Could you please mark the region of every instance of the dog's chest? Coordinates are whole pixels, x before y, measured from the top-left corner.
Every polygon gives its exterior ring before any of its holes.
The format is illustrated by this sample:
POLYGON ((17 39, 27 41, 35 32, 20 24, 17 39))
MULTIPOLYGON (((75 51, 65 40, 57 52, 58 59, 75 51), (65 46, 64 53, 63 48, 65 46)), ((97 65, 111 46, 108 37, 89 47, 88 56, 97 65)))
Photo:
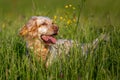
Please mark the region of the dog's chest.
POLYGON ((30 49, 32 50, 30 51, 34 51, 33 52, 38 59, 42 58, 42 60, 46 60, 47 54, 48 56, 48 50, 49 52, 48 46, 43 46, 45 45, 38 40, 33 40, 35 41, 30 41, 27 43, 27 47, 30 49))

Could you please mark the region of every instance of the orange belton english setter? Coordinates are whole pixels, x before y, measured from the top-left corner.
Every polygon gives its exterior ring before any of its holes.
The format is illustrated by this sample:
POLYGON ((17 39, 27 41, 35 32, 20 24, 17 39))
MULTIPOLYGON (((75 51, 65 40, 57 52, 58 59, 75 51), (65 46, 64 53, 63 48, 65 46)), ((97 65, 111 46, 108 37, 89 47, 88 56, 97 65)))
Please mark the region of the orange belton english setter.
POLYGON ((46 67, 50 66, 56 57, 61 55, 61 53, 63 53, 68 54, 71 47, 73 47, 74 43, 77 47, 78 46, 80 45, 81 48, 83 52, 81 53, 85 54, 89 52, 88 51, 90 48, 92 52, 96 47, 100 41, 106 39, 106 35, 104 34, 103 34, 92 42, 93 43, 85 44, 81 45, 76 42, 76 41, 71 40, 61 39, 56 40, 56 38, 54 36, 58 34, 58 30, 59 30, 58 26, 54 23, 53 22, 50 18, 41 16, 33 16, 22 28, 19 33, 25 40, 27 45, 27 48, 33 51, 35 55, 38 59, 43 59, 41 60, 46 62, 45 63, 46 67))

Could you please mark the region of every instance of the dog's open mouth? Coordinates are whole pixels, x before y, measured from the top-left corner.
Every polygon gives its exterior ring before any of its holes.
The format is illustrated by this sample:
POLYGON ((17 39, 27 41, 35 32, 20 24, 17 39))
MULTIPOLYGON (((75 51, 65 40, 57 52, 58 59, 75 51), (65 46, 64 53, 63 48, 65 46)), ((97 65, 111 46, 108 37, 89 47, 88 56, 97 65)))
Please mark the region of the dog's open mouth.
POLYGON ((55 44, 56 42, 56 37, 55 39, 53 35, 42 35, 41 38, 46 44, 55 44))

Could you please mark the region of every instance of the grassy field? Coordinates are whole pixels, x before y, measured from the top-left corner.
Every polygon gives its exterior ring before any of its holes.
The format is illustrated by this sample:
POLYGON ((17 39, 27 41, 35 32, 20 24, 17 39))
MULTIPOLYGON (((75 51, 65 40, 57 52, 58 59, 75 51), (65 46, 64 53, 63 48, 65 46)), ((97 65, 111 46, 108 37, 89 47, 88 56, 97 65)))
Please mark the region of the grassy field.
POLYGON ((49 1, 45 0, 44 1, 36 0, 37 1, 31 0, 10 0, 0 0, 0 80, 119 80, 120 78, 120 22, 120 15, 119 17, 120 11, 120 5, 119 7, 120 1, 118 0, 115 1, 111 0, 75 0, 77 1, 69 0, 59 0, 61 1, 53 0, 49 1), (43 63, 37 61, 34 57, 35 56, 31 56, 32 62, 26 55, 26 51, 25 42, 18 34, 20 28, 27 22, 30 17, 35 15, 43 16, 47 16, 51 18, 58 24, 60 29, 59 33, 57 37, 58 39, 60 38, 71 39, 79 41, 81 43, 85 43, 92 42, 92 40, 99 36, 101 33, 105 33, 109 34, 110 38, 111 39, 107 42, 101 42, 96 50, 93 54, 89 54, 86 59, 85 57, 81 55, 81 49, 79 48, 75 48, 71 49, 69 57, 64 57, 60 60, 56 61, 52 66, 47 69, 45 69, 43 63))

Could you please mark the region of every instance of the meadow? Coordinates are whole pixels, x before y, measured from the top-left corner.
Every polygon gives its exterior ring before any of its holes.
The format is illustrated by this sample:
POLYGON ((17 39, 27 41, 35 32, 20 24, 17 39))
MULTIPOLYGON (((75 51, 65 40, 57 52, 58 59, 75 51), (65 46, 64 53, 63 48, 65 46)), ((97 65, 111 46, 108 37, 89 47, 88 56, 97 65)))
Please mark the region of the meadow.
POLYGON ((75 0, 77 1, 69 0, 59 0, 61 1, 53 0, 49 1, 45 0, 44 1, 36 0, 10 0, 0 0, 0 80, 119 80, 120 78, 120 15, 119 17, 120 11, 120 5, 119 7, 120 1, 118 0, 115 1, 111 0, 75 0), (47 69, 44 66, 42 62, 38 62, 32 53, 30 59, 26 54, 26 46, 25 42, 18 34, 20 29, 28 20, 32 16, 47 16, 53 19, 56 24, 58 24, 59 28, 59 33, 56 37, 56 38, 61 39, 65 38, 66 39, 71 39, 79 41, 81 43, 87 43, 91 42, 96 38, 102 33, 103 33, 109 34, 110 38, 108 42, 100 42, 99 46, 98 47, 94 52, 93 54, 88 54, 87 57, 81 55, 81 49, 76 47, 75 47, 70 51, 70 55, 61 59, 56 61, 52 66, 47 69))

